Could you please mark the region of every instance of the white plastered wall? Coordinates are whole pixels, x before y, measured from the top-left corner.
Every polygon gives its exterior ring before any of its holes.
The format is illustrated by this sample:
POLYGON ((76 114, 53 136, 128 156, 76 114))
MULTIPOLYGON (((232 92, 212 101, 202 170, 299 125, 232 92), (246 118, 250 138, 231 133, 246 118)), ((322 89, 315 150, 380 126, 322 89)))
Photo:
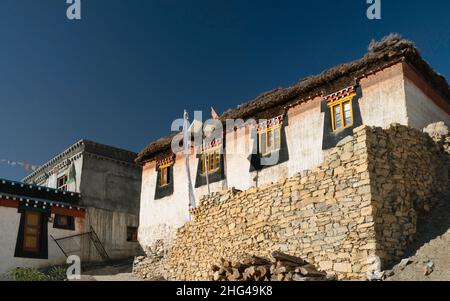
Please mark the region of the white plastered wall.
MULTIPOLYGON (((176 159, 173 169, 173 178, 174 192, 172 195, 156 200, 154 198, 157 181, 156 163, 153 161, 146 164, 143 168, 140 211, 140 221, 138 237, 139 241, 144 249, 149 246, 153 245, 157 240, 162 240, 166 244, 170 244, 175 234, 176 230, 190 220, 189 208, 188 187, 186 179, 186 170, 184 156, 183 154, 179 154, 176 159)), ((190 157, 190 169, 193 185, 195 185, 195 179, 198 163, 196 156, 192 154, 190 157)), ((224 180, 216 183, 210 184, 211 192, 223 190, 224 180)), ((207 193, 207 187, 205 186, 195 189, 196 193, 197 201, 199 201, 201 196, 207 193)))
POLYGON ((360 106, 363 124, 371 126, 377 126, 387 128, 393 123, 397 123, 407 125, 408 123, 406 110, 406 106, 404 84, 404 77, 401 63, 399 63, 360 80, 360 84, 362 91, 362 97, 360 101, 360 106))
POLYGON ((411 79, 407 76, 405 76, 404 86, 405 88, 407 112, 408 124, 409 125, 416 128, 421 129, 432 123, 443 121, 448 125, 450 125, 450 115, 441 107, 435 102, 438 101, 445 104, 449 102, 438 94, 417 74, 412 71, 409 66, 405 65, 404 67, 407 74, 410 74, 411 79))
MULTIPOLYGON (((14 256, 20 221, 21 214, 14 208, 0 207, 0 274, 5 273, 17 267, 36 268, 40 268, 63 264, 67 261, 65 256, 50 236, 51 235, 57 239, 58 238, 65 237, 79 233, 83 227, 81 218, 75 218, 76 222, 75 231, 66 230, 53 228, 53 223, 48 223, 48 259, 40 259, 18 258, 14 256)), ((76 240, 72 243, 76 244, 76 240)))

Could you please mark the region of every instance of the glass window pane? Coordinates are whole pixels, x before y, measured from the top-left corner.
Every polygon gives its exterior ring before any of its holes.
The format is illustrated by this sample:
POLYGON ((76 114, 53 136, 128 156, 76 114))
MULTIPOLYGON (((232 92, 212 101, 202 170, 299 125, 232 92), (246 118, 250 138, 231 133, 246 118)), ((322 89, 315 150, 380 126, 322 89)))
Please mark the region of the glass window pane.
POLYGON ((343 104, 344 110, 345 125, 353 124, 352 123, 351 108, 351 104, 350 102, 346 102, 343 104))
POLYGON ((279 127, 275 129, 274 130, 274 149, 279 149, 280 147, 280 133, 281 129, 279 127))
POLYGON ((340 106, 338 105, 334 107, 335 112, 336 114, 340 114, 341 113, 340 106))
POLYGON ((171 180, 170 177, 170 166, 166 168, 166 184, 169 184, 171 180))
POLYGON ((350 116, 350 102, 345 102, 343 105, 345 114, 347 116, 348 113, 350 116))
POLYGON ((138 232, 136 227, 127 227, 127 241, 130 242, 137 242, 137 238, 138 234, 137 232, 138 232))
POLYGON ((260 150, 261 154, 265 154, 266 152, 266 135, 267 134, 264 133, 260 134, 260 150))
POLYGON ((218 152, 214 153, 216 154, 216 164, 215 169, 219 169, 220 167, 220 153, 218 152))
POLYGON ((66 175, 63 176, 57 179, 57 189, 63 190, 67 190, 67 179, 68 179, 66 175))
POLYGON ((65 216, 59 216, 59 225, 63 225, 64 226, 68 225, 68 218, 65 216))
POLYGON ((273 140, 273 129, 271 129, 267 131, 267 149, 268 151, 272 150, 273 140))
POLYGON ((165 167, 167 168, 162 168, 160 171, 160 176, 161 176, 160 180, 160 184, 163 185, 167 185, 169 181, 168 178, 169 180, 168 174, 169 176, 169 170, 168 168, 170 167, 165 167))
POLYGON ((333 107, 334 112, 335 128, 337 129, 342 127, 342 125, 341 110, 339 104, 338 106, 333 107))
POLYGON ((214 169, 214 158, 212 153, 210 153, 209 155, 208 153, 209 167, 209 171, 215 170, 214 169))

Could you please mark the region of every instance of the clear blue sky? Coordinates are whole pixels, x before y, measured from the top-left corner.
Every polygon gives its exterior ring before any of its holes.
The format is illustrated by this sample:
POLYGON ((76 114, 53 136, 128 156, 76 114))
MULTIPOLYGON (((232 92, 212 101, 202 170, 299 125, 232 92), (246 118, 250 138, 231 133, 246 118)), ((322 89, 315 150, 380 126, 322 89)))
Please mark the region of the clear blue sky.
MULTIPOLYGON (((0 0, 0 159, 30 162, 34 164, 42 164, 81 138, 85 138, 139 152, 150 141, 169 133, 172 120, 181 116, 183 109, 208 111, 212 104, 219 113, 255 97, 262 92, 281 86, 287 86, 308 75, 318 73, 331 66, 358 58, 364 54, 371 39, 378 39, 392 32, 397 32, 416 42, 426 60, 440 73, 450 79, 450 2, 442 0, 418 1, 396 0, 382 0, 382 21, 369 21, 366 17, 366 0, 324 0, 320 1, 276 0, 82 0, 82 21, 67 21, 65 13, 67 5, 65 0, 0 0)), ((0 178, 19 179, 28 174, 25 170, 0 164, 0 178)))

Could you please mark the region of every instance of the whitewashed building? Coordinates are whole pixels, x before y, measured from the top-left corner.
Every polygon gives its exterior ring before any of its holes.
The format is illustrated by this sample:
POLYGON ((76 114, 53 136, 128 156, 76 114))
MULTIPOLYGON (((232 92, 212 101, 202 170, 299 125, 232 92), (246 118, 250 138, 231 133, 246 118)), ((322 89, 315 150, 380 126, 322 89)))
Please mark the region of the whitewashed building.
MULTIPOLYGON (((0 179, 0 275, 18 267, 29 267, 38 268, 65 263, 66 257, 51 237, 63 237, 75 235, 79 235, 84 229, 86 210, 80 203, 80 194, 72 192, 18 182, 0 179)), ((75 243, 80 243, 79 238, 75 243)))
MULTIPOLYGON (((225 112, 219 119, 225 125, 226 120, 255 119, 257 124, 238 126, 225 132, 222 138, 212 142, 205 149, 196 147, 197 153, 190 155, 190 169, 197 199, 209 192, 214 192, 232 188, 243 190, 291 177, 302 171, 314 168, 323 162, 324 154, 346 136, 351 135, 354 128, 363 125, 387 127, 393 123, 399 123, 421 129, 433 122, 442 121, 450 125, 450 90, 447 81, 433 70, 423 59, 413 43, 391 35, 382 41, 371 45, 368 53, 361 59, 332 68, 318 75, 307 78, 288 88, 274 90, 263 94, 255 99, 225 112), (266 166, 260 162, 273 155, 279 156, 276 164, 266 166)), ((159 240, 170 244, 177 229, 190 220, 188 189, 184 156, 182 152, 173 153, 171 149, 172 134, 148 145, 139 155, 137 161, 143 166, 140 213, 139 241, 144 248, 150 247, 159 240)))
POLYGON ((59 154, 20 182, 0 180, 0 234, 0 274, 16 267, 42 267, 64 263, 67 255, 79 255, 83 263, 99 261, 107 259, 119 259, 132 257, 142 252, 137 239, 139 220, 139 211, 142 168, 133 161, 138 154, 87 140, 81 140, 59 154), (28 212, 31 211, 30 221, 36 221, 36 225, 28 225, 29 231, 36 231, 40 234, 27 240, 35 242, 35 251, 18 252, 27 239, 26 235, 28 212))

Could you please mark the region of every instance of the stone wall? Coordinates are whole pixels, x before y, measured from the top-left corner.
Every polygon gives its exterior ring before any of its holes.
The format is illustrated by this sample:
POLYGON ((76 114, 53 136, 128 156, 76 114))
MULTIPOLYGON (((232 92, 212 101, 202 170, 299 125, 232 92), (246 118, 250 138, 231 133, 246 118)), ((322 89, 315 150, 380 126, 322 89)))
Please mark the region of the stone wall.
POLYGON ((337 147, 328 152, 322 165, 311 171, 306 171, 290 179, 241 192, 233 190, 214 194, 201 200, 201 204, 193 213, 195 219, 178 230, 175 242, 166 259, 168 279, 189 280, 201 280, 210 279, 210 267, 222 257, 236 262, 247 254, 267 256, 273 251, 277 250, 301 257, 318 266, 321 270, 338 275, 339 279, 364 279, 368 271, 373 269, 373 259, 379 257, 384 264, 398 259, 415 233, 417 216, 430 209, 439 196, 448 188, 448 177, 447 158, 442 146, 433 142, 429 135, 400 125, 395 125, 387 130, 364 126, 354 130, 354 135, 341 141, 337 147))
POLYGON ((443 200, 449 186, 448 163, 448 148, 444 150, 444 144, 437 142, 447 136, 448 141, 448 128, 441 123, 441 127, 431 126, 429 132, 433 138, 418 130, 396 125, 391 126, 387 131, 377 128, 367 129, 367 142, 370 161, 369 165, 374 224, 376 235, 376 243, 377 255, 381 258, 383 263, 388 264, 401 258, 408 244, 413 241, 419 215, 426 215, 439 200, 443 200), (447 135, 443 132, 439 133, 439 129, 447 129, 447 135))

